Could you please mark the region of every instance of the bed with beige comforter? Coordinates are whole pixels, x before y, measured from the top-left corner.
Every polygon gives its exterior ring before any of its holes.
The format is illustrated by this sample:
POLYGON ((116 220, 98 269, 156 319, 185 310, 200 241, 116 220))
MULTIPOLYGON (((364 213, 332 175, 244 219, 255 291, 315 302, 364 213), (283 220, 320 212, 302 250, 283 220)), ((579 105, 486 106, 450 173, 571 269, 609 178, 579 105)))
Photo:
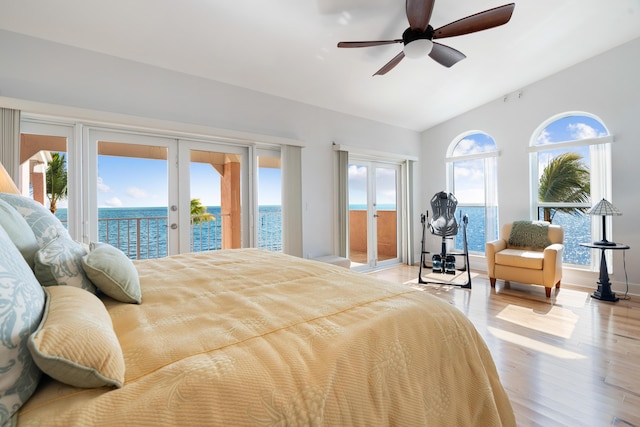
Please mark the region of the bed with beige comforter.
POLYGON ((43 376, 37 391, 19 411, 18 426, 386 426, 515 426, 511 404, 501 384, 490 353, 473 325, 460 311, 445 302, 409 286, 389 283, 336 266, 253 249, 242 249, 183 255, 134 262, 139 274, 143 303, 130 305, 102 296, 124 356, 124 382, 121 387, 74 388, 43 376))

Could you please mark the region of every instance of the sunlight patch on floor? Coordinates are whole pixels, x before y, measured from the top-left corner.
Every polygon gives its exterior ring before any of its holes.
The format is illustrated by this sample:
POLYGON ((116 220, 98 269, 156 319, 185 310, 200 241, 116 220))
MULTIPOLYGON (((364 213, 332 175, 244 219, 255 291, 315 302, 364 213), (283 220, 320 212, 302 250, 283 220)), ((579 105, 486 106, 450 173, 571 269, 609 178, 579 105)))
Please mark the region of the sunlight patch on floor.
POLYGON ((489 332, 493 335, 498 338, 529 349, 552 356, 563 359, 571 359, 575 360, 582 359, 586 359, 586 356, 538 341, 513 333, 492 327, 488 327, 489 332))
POLYGON ((576 324, 579 320, 579 316, 570 310, 562 307, 554 306, 549 306, 548 310, 542 312, 532 308, 510 304, 497 314, 496 318, 524 327, 542 332, 564 338, 570 338, 574 331, 576 324))

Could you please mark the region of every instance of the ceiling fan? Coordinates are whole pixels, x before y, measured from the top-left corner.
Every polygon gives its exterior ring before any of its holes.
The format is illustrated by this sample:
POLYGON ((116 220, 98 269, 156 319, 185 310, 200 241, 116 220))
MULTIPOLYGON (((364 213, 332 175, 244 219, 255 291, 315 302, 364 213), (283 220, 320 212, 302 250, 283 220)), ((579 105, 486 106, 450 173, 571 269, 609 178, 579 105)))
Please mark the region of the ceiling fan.
POLYGON ((514 3, 504 5, 471 15, 435 29, 429 23, 433 9, 435 0, 406 0, 406 13, 410 26, 404 32, 401 39, 374 41, 339 42, 337 46, 341 48, 354 48, 375 46, 398 43, 404 43, 404 49, 373 75, 384 75, 392 69, 405 57, 420 57, 427 54, 437 62, 446 67, 450 67, 466 57, 464 54, 453 48, 431 40, 462 35, 489 29, 505 24, 510 20, 515 7, 514 3))

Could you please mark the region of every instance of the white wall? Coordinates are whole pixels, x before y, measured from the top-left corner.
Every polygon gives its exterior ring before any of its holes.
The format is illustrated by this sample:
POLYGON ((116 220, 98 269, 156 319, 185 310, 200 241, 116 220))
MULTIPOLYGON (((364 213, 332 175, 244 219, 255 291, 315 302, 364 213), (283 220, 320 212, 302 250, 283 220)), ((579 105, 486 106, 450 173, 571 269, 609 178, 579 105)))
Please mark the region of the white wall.
MULTIPOLYGON (((421 160, 430 164, 422 172, 423 191, 419 205, 427 209, 429 199, 434 193, 446 188, 444 157, 448 146, 460 133, 470 130, 481 130, 492 136, 501 151, 498 163, 499 218, 501 223, 529 217, 529 168, 527 148, 532 134, 541 123, 554 115, 569 111, 582 111, 594 114, 604 122, 615 139, 612 150, 613 178, 613 196, 610 201, 623 212, 622 216, 613 218, 612 240, 630 245, 626 264, 631 292, 640 294, 640 263, 636 262, 640 249, 640 225, 637 215, 640 210, 640 71, 640 38, 521 89, 522 97, 517 97, 518 89, 505 100, 501 98, 423 132, 421 160)), ((622 252, 617 252, 614 256, 614 274, 611 278, 614 291, 625 292, 625 281, 622 252)), ((596 286, 596 274, 586 275, 568 271, 564 280, 569 282, 596 286)), ((487 269, 483 259, 472 262, 472 267, 487 269)))
POLYGON ((334 215, 334 183, 332 142, 357 147, 418 157, 420 136, 416 132, 326 110, 268 95, 171 71, 0 30, 0 96, 10 100, 32 101, 52 105, 49 112, 55 114, 61 111, 61 106, 97 111, 125 114, 129 123, 147 124, 146 118, 228 130, 298 140, 303 144, 303 253, 314 257, 333 253, 335 232, 334 215))

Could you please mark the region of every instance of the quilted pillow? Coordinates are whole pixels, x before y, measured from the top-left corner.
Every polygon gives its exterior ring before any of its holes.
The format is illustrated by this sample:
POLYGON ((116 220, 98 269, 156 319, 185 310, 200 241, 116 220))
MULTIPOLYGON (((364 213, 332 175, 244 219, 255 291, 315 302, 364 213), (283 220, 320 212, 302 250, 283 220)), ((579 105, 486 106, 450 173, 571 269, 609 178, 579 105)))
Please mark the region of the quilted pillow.
POLYGON ((87 254, 82 245, 72 240, 68 235, 64 236, 61 235, 47 244, 36 253, 34 272, 41 285, 46 286, 50 286, 61 285, 78 287, 89 291, 95 293, 96 289, 86 275, 82 265, 82 257, 87 254))
POLYGON ((22 195, 6 193, 0 193, 0 198, 9 204, 21 214, 29 225, 41 248, 60 235, 68 236, 68 232, 59 219, 40 203, 22 195))
POLYGON ((84 271, 95 286, 107 295, 121 302, 130 303, 141 303, 141 291, 138 273, 132 261, 119 249, 111 245, 104 243, 91 243, 89 254, 82 258, 83 262, 84 271))
POLYGON ((30 227, 22 215, 4 200, 0 199, 0 226, 3 226, 5 230, 11 239, 31 268, 34 266, 34 256, 39 248, 38 242, 30 227))
POLYGON ((513 221, 508 243, 510 246, 523 247, 529 247, 535 249, 543 249, 552 244, 548 236, 549 223, 544 221, 513 221))
POLYGON ((121 347, 114 331, 111 319, 103 303, 94 295, 79 288, 67 286, 52 286, 44 289, 47 295, 43 319, 35 333, 29 338, 28 345, 36 364, 44 373, 61 382, 75 387, 92 388, 106 386, 123 387, 125 372, 125 363, 121 347))
POLYGON ((30 355, 27 342, 30 334, 38 328, 45 303, 44 293, 30 268, 2 226, 0 226, 0 426, 8 425, 11 419, 21 406, 35 392, 41 373, 30 355))

